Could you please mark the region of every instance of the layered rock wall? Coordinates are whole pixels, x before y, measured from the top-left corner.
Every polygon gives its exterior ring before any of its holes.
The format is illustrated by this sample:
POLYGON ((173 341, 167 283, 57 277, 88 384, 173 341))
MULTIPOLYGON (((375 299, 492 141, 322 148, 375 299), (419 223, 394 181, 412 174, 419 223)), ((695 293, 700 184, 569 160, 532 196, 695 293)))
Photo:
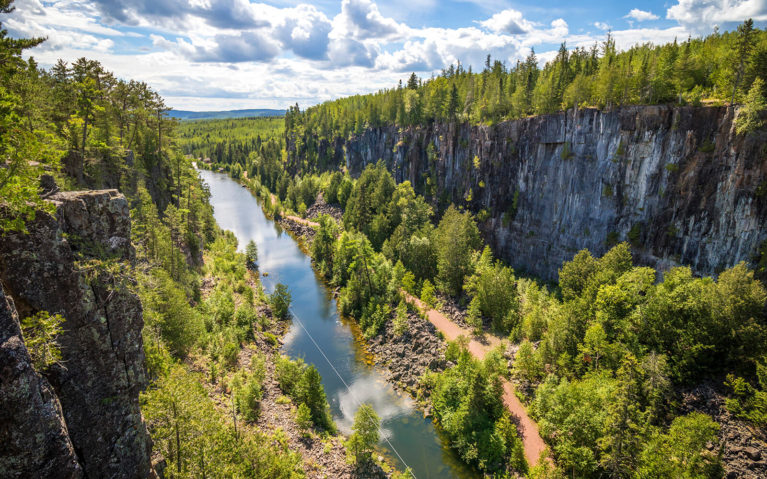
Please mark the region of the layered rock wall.
POLYGON ((343 161, 351 173, 357 176, 367 164, 383 161, 399 183, 408 179, 420 193, 433 193, 433 202, 443 207, 450 202, 466 206, 478 214, 481 231, 496 253, 517 268, 553 280, 561 264, 583 247, 599 255, 617 241, 631 241, 637 260, 663 270, 678 264, 690 265, 697 273, 711 275, 740 261, 752 261, 767 236, 767 129, 744 136, 734 133, 734 109, 723 107, 632 106, 609 111, 583 109, 483 126, 449 123, 401 130, 395 127, 373 128, 351 138, 322 142, 319 156, 343 161))

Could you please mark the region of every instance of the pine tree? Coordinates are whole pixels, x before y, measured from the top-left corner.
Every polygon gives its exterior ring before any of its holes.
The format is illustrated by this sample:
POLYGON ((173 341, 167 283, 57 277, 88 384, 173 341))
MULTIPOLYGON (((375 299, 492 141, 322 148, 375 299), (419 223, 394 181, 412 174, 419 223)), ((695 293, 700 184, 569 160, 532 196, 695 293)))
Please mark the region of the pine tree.
POLYGON ((731 103, 731 105, 734 104, 737 91, 753 46, 753 20, 749 17, 743 24, 738 27, 738 37, 736 43, 736 47, 739 65, 737 71, 736 78, 734 82, 731 103))

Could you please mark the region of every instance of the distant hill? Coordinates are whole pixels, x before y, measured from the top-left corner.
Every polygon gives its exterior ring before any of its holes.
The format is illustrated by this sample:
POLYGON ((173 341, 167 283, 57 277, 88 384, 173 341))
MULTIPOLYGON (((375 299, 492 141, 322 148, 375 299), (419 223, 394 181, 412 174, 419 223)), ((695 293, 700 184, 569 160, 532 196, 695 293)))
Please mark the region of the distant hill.
POLYGON ((246 109, 242 110, 216 111, 199 111, 201 112, 178 110, 173 110, 169 111, 169 117, 185 120, 210 119, 226 119, 230 118, 259 117, 282 116, 285 114, 285 110, 269 109, 246 109))

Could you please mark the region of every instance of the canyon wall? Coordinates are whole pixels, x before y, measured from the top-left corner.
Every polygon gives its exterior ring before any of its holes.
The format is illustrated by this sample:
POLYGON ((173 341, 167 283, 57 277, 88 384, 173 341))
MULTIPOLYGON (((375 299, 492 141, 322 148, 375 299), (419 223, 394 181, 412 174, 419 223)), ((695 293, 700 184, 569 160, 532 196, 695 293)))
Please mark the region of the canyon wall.
POLYGON ((128 204, 124 196, 115 190, 56 193, 49 198, 56 206, 56 216, 38 210, 34 220, 27 224, 27 232, 6 233, 0 242, 0 363, 2 374, 0 385, 0 473, 1 477, 82 477, 143 478, 153 473, 151 465, 151 442, 139 408, 139 392, 147 386, 142 336, 143 316, 140 300, 136 294, 131 263, 135 255, 130 240, 131 224, 128 204), (62 333, 57 337, 62 359, 43 372, 33 369, 18 320, 42 311, 63 316, 62 333))
POLYGON ((398 182, 409 180, 419 192, 430 194, 434 204, 443 207, 450 202, 467 207, 477 215, 482 233, 495 252, 517 269, 554 280, 563 261, 570 260, 577 251, 586 248, 599 256, 617 241, 630 241, 637 261, 664 270, 679 264, 689 265, 697 274, 712 275, 743 260, 753 261, 767 236, 767 128, 744 136, 736 134, 734 126, 735 109, 724 107, 633 106, 607 111, 584 109, 481 126, 451 123, 404 129, 389 127, 369 129, 354 137, 321 143, 320 156, 334 157, 356 177, 366 165, 382 160, 398 182))

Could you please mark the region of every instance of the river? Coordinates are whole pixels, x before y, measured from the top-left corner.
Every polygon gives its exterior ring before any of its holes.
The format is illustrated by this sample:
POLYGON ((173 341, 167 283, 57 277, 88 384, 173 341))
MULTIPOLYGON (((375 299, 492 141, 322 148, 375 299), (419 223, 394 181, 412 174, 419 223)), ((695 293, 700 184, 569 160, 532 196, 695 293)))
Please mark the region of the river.
POLYGON ((479 476, 462 463, 429 418, 424 417, 409 397, 398 394, 376 369, 370 365, 370 357, 353 323, 339 318, 335 300, 327 286, 313 271, 310 258, 299 248, 298 243, 277 224, 266 217, 256 199, 249 191, 224 174, 201 170, 200 175, 210 188, 215 218, 220 227, 235 232, 241 251, 251 239, 257 243, 260 272, 269 274, 261 279, 267 292, 271 292, 278 282, 287 285, 292 296, 293 321, 282 348, 283 353, 295 358, 300 357, 317 368, 320 373, 334 419, 342 432, 349 434, 358 405, 363 402, 371 403, 381 419, 381 451, 389 456, 398 469, 404 470, 403 463, 410 467, 417 478, 473 478, 479 476))

